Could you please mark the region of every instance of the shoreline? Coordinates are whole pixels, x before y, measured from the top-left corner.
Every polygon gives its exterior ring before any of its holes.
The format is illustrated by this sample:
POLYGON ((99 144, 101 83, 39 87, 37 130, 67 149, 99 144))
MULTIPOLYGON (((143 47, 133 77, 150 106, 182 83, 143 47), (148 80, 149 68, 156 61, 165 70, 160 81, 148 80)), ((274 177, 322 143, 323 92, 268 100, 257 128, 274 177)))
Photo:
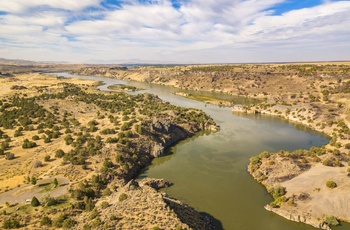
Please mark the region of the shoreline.
MULTIPOLYGON (((228 90, 217 89, 209 84, 201 87, 194 85, 189 85, 191 90, 216 91, 229 93, 234 96, 243 96, 254 99, 261 99, 264 101, 259 104, 241 105, 233 105, 232 102, 223 103, 218 100, 200 100, 206 103, 211 103, 219 106, 232 107, 233 112, 252 114, 257 113, 281 118, 294 123, 303 125, 313 130, 326 135, 333 139, 324 147, 329 153, 335 152, 343 155, 350 151, 345 147, 349 139, 348 127, 350 126, 350 105, 349 100, 346 100, 347 91, 343 90, 349 82, 349 76, 345 77, 341 77, 321 74, 314 77, 302 77, 290 75, 281 75, 281 78, 286 80, 273 79, 268 76, 258 76, 266 81, 263 86, 259 83, 255 83, 255 88, 249 87, 248 83, 251 84, 248 76, 245 85, 244 80, 240 80, 245 87, 241 87, 236 92, 228 90), (263 91, 263 88, 272 88, 270 90, 263 91), (261 89, 257 90, 257 85, 261 89), (311 88, 314 92, 310 93, 311 88)), ((187 80, 182 78, 182 73, 180 73, 172 79, 164 74, 157 70, 152 71, 150 67, 140 72, 133 70, 129 73, 125 72, 121 75, 115 75, 109 72, 105 69, 100 72, 97 70, 97 75, 103 77, 109 77, 126 80, 133 80, 171 86, 181 89, 187 80)), ((308 218, 301 218, 299 213, 296 218, 293 213, 301 207, 292 210, 284 209, 284 207, 278 209, 266 207, 267 210, 272 211, 290 220, 301 222, 317 227, 325 229, 329 229, 323 220, 308 218)), ((205 73, 197 75, 193 71, 194 78, 206 82, 204 77, 205 73)), ((178 93, 178 95, 198 100, 198 98, 192 98, 186 93, 178 93)), ((346 220, 347 219, 337 215, 338 219, 346 220)), ((215 81, 220 82, 220 77, 215 81)), ((209 79, 214 79, 207 76, 205 77, 209 79)), ((348 163, 343 161, 343 165, 348 163)), ((314 167, 312 163, 310 168, 314 167)))

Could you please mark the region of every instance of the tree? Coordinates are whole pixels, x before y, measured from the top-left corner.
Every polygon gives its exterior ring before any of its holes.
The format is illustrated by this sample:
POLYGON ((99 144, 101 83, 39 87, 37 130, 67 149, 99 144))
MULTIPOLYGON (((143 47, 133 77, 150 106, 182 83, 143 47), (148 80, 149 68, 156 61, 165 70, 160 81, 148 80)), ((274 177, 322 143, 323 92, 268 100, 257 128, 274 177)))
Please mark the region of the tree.
POLYGON ((46 162, 49 162, 50 160, 50 155, 46 155, 44 158, 45 163, 46 162))
POLYGON ((55 178, 54 177, 53 183, 56 188, 58 185, 58 180, 55 178))
POLYGON ((65 153, 62 149, 58 149, 55 153, 55 157, 60 158, 62 158, 63 157, 65 153))
POLYGON ((37 183, 37 179, 33 176, 31 179, 31 184, 35 185, 37 183))
POLYGON ((40 205, 40 203, 38 199, 34 196, 31 201, 31 205, 34 207, 36 207, 40 205))

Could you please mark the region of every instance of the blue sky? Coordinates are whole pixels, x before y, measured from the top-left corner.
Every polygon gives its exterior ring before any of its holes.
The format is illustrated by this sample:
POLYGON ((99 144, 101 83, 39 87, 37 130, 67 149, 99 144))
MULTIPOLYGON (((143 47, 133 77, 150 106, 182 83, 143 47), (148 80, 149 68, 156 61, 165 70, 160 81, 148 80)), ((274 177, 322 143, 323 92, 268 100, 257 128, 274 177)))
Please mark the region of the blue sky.
POLYGON ((136 60, 157 63, 226 63, 251 62, 317 61, 350 60, 350 1, 318 0, 163 0, 40 0, 33 1, 22 0, 2 0, 0 4, 0 58, 25 59, 39 61, 55 61, 112 63, 121 63, 136 60))

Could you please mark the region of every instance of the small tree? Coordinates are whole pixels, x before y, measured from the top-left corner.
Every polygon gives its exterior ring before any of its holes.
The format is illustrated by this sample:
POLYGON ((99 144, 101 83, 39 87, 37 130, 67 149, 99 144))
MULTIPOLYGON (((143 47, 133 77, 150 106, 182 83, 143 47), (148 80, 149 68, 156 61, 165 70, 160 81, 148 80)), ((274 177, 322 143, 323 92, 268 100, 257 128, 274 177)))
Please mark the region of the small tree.
POLYGON ((55 178, 54 177, 53 183, 56 188, 58 185, 58 180, 55 178))
POLYGON ((40 203, 38 199, 34 196, 31 201, 31 205, 34 207, 36 207, 40 205, 40 203))
POLYGON ((31 179, 31 184, 36 185, 37 181, 37 179, 33 176, 31 179))
POLYGON ((63 157, 65 153, 62 149, 58 149, 55 153, 55 157, 60 158, 62 158, 63 157))
POLYGON ((50 160, 50 155, 46 155, 44 158, 45 163, 46 162, 49 162, 50 160))

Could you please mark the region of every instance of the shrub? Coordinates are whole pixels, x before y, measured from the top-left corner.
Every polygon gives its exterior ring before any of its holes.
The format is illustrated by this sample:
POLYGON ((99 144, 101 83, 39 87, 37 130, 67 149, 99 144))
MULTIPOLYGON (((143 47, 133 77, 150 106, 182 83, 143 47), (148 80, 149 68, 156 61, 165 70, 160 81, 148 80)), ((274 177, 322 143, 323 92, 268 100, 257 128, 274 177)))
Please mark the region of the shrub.
POLYGON ((281 186, 276 186, 278 187, 273 187, 270 191, 270 192, 274 198, 277 198, 285 195, 286 193, 286 188, 281 186))
POLYGON ((327 216, 324 221, 325 224, 326 222, 326 224, 335 226, 340 224, 338 220, 333 216, 327 216))
POLYGON ((49 162, 50 160, 50 155, 46 155, 44 158, 45 163, 46 162, 49 162))
POLYGON ((51 226, 52 225, 52 221, 51 218, 47 217, 49 216, 44 216, 41 220, 40 222, 41 226, 46 226, 44 225, 48 226, 51 226))
POLYGON ((44 140, 44 143, 50 143, 51 141, 52 140, 48 137, 47 136, 44 140))
POLYGON ((53 226, 60 228, 67 217, 65 214, 61 214, 61 215, 57 217, 58 218, 53 221, 53 226))
POLYGON ((34 142, 32 142, 27 139, 25 139, 22 145, 23 150, 24 149, 37 147, 36 146, 38 145, 34 142))
POLYGON ((52 197, 48 194, 44 195, 41 199, 43 204, 45 204, 45 206, 52 206, 58 204, 59 202, 58 200, 52 197))
POLYGON ((97 218, 92 222, 92 227, 95 228, 96 228, 104 223, 102 221, 99 217, 97 218))
POLYGON ((33 164, 33 167, 36 168, 41 167, 42 166, 42 162, 39 160, 35 160, 33 164))
POLYGON ((20 226, 20 224, 18 220, 14 218, 10 218, 10 219, 4 221, 3 224, 3 228, 6 229, 19 228, 20 226))
POLYGON ((55 156, 55 157, 60 158, 62 158, 63 157, 65 153, 62 149, 58 149, 57 151, 56 149, 55 156))
POLYGON ((11 153, 6 153, 5 158, 7 160, 11 160, 15 158, 15 154, 11 153))
POLYGON ((329 188, 333 188, 337 187, 337 185, 334 181, 330 180, 329 179, 326 183, 326 186, 329 188))
POLYGON ((53 183, 56 188, 58 185, 58 180, 55 178, 54 177, 53 183))
POLYGON ((120 202, 126 200, 128 198, 127 194, 123 193, 119 196, 119 200, 120 202))
POLYGON ((346 145, 345 143, 345 147, 346 149, 350 149, 350 143, 347 143, 346 145))
POLYGON ((40 205, 40 203, 38 199, 34 196, 31 201, 31 205, 34 207, 36 207, 40 205))
POLYGON ((109 207, 109 203, 105 201, 103 201, 101 205, 102 208, 104 209, 108 207, 109 207))
POLYGON ((63 229, 72 229, 77 223, 76 221, 70 218, 66 219, 65 219, 62 224, 63 229))
POLYGON ((37 179, 33 176, 31 179, 31 184, 35 185, 37 183, 37 179))
POLYGON ((102 193, 103 196, 107 196, 111 195, 111 191, 110 188, 107 188, 103 190, 102 193))

